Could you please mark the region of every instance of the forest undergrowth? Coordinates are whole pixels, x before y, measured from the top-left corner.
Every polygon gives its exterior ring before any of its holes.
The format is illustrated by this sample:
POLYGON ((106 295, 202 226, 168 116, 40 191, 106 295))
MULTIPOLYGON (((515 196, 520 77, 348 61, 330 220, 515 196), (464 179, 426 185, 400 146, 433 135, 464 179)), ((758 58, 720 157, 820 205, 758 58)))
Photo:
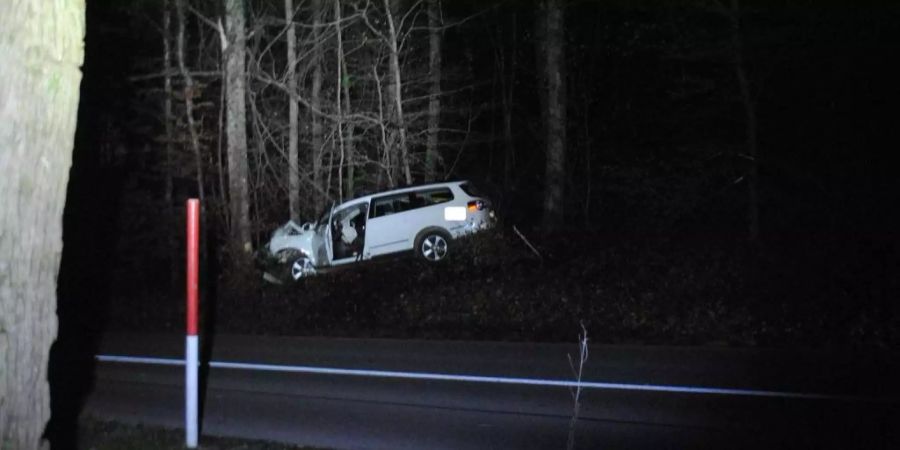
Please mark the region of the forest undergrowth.
MULTIPOLYGON (((537 254, 512 229, 501 228, 459 241, 452 258, 435 266, 406 257, 374 262, 279 286, 263 282, 258 271, 239 273, 222 271, 205 294, 206 326, 214 326, 217 332, 274 335, 528 341, 548 342, 569 341, 582 320, 596 343, 794 347, 862 346, 895 348, 900 340, 900 319, 893 295, 899 286, 895 276, 897 247, 860 240, 835 242, 832 238, 794 235, 771 239, 759 247, 729 236, 691 235, 608 235, 592 233, 527 234, 537 254)), ((183 298, 177 297, 132 295, 111 303, 111 323, 123 328, 159 331, 182 328, 183 298)))

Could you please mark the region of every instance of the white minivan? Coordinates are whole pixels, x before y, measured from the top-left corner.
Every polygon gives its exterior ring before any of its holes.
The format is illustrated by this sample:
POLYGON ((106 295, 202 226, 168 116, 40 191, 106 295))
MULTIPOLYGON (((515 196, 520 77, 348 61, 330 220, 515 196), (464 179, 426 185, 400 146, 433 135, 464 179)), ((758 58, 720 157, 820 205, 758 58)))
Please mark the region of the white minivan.
MULTIPOLYGON (((415 255, 429 262, 440 262, 450 254, 455 238, 489 228, 493 224, 494 216, 489 200, 479 195, 471 183, 464 181, 456 181, 401 188, 360 197, 329 208, 318 221, 300 226, 291 221, 276 230, 264 250, 268 259, 289 265, 291 278, 297 280, 316 273, 319 269, 358 262, 380 256, 413 250, 415 255)), ((268 273, 266 279, 275 281, 268 273)))

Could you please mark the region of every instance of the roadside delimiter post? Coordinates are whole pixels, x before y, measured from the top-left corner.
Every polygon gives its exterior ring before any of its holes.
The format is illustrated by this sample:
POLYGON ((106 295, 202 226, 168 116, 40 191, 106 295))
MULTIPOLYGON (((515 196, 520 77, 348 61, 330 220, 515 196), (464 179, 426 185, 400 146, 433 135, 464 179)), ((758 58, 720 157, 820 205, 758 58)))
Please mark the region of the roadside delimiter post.
POLYGON ((199 260, 199 220, 200 212, 198 199, 188 199, 187 204, 187 249, 186 336, 185 371, 185 410, 186 444, 187 448, 196 448, 198 444, 198 339, 197 335, 198 325, 198 298, 199 282, 198 278, 199 260))

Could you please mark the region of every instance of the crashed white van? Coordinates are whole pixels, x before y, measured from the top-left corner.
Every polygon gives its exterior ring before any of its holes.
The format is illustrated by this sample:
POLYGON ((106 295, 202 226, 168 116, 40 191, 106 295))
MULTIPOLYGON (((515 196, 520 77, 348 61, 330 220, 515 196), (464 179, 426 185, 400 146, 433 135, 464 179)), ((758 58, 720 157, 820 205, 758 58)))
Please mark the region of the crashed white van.
POLYGON ((451 253, 456 238, 489 228, 493 224, 494 216, 489 200, 479 195, 470 182, 456 181, 401 188, 357 198, 329 208, 316 223, 309 222, 301 226, 291 221, 276 230, 264 250, 265 257, 279 264, 289 264, 291 278, 295 280, 315 274, 319 269, 358 262, 380 256, 413 250, 415 255, 429 262, 439 262, 451 253))

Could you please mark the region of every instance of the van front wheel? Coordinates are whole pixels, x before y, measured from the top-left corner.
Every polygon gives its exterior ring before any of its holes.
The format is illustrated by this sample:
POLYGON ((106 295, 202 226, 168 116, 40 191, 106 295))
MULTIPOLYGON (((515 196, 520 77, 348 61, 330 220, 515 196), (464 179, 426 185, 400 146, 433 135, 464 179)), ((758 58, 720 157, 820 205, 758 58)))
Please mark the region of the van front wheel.
POLYGON ((294 281, 298 281, 303 278, 308 277, 316 273, 315 267, 313 266, 312 261, 307 257, 302 255, 295 258, 291 263, 290 267, 291 277, 294 281))
POLYGON ((416 250, 417 256, 429 262, 435 263, 444 260, 449 254, 451 237, 446 232, 435 230, 430 230, 421 234, 416 244, 416 250))

